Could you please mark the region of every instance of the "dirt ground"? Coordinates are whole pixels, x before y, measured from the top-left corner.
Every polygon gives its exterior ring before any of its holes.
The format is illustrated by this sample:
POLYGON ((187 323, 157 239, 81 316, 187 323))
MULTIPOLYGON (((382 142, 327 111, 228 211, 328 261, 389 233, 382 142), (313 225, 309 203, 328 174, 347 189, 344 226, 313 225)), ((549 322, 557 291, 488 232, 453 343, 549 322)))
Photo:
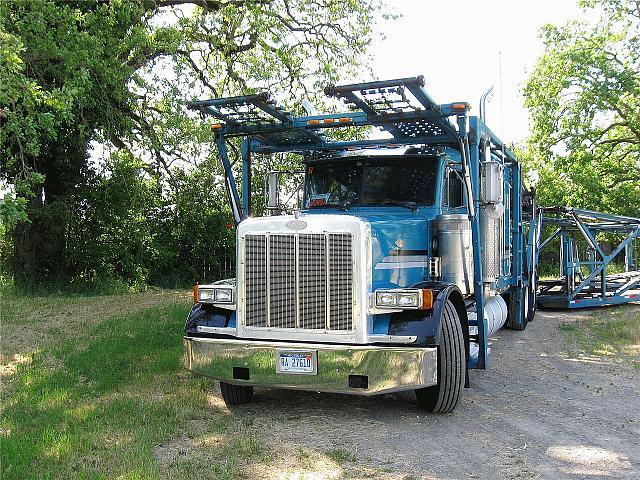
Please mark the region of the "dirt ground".
MULTIPOLYGON (((489 478, 519 479, 640 478, 640 372, 622 358, 590 357, 579 353, 572 341, 559 327, 584 317, 599 314, 600 310, 568 311, 539 311, 525 332, 501 330, 492 339, 489 370, 471 372, 471 389, 466 389, 454 413, 444 416, 427 414, 416 407, 412 393, 369 398, 287 391, 256 390, 255 403, 238 408, 229 414, 253 418, 255 429, 263 435, 273 452, 282 451, 282 457, 254 474, 264 478, 434 478, 438 479, 489 478), (329 458, 338 457, 338 462, 327 461, 327 455, 318 457, 318 452, 329 452, 329 458)), ((624 306, 631 312, 640 312, 640 305, 624 306)), ((211 399, 220 408, 221 400, 214 394, 211 399)))

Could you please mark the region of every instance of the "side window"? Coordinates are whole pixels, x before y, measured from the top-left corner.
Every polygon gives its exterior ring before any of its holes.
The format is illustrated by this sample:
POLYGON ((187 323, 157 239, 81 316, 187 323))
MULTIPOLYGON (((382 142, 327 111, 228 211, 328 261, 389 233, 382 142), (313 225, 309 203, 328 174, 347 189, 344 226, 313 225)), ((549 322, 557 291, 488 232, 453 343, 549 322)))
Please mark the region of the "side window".
POLYGON ((443 204, 452 208, 464 206, 464 194, 463 183, 461 173, 448 167, 446 171, 446 176, 444 184, 443 200, 443 204))

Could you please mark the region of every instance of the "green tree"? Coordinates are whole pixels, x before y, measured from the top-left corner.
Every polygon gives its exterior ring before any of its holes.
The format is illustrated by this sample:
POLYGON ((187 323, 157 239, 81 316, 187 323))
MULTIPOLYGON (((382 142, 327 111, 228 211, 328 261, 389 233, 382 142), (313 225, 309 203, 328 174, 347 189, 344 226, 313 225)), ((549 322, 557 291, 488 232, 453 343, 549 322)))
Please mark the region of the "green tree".
POLYGON ((636 216, 640 216, 640 3, 630 0, 583 0, 587 20, 569 22, 563 26, 546 25, 542 31, 546 51, 538 60, 525 88, 526 105, 531 113, 532 133, 527 154, 530 169, 537 171, 540 177, 538 192, 543 204, 562 204, 636 216))
POLYGON ((209 174, 221 173, 206 160, 212 153, 205 141, 209 134, 201 121, 184 107, 185 101, 198 97, 240 94, 267 88, 282 100, 356 72, 366 61, 366 49, 371 40, 373 20, 381 0, 150 0, 76 1, 26 0, 0 3, 0 141, 1 181, 15 186, 17 199, 6 198, 1 211, 5 221, 19 224, 6 232, 13 235, 13 268, 18 284, 60 277, 61 258, 70 261, 70 232, 85 220, 74 208, 81 185, 88 185, 95 172, 91 162, 91 144, 99 143, 149 166, 145 177, 156 182, 158 195, 165 198, 179 194, 181 172, 207 167, 209 174))

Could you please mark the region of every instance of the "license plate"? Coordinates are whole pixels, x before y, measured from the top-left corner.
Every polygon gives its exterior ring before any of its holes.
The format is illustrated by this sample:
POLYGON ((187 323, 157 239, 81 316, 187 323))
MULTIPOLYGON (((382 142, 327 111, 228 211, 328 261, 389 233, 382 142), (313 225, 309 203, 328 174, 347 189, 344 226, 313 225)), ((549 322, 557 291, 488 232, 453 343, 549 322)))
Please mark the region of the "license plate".
POLYGON ((277 351, 276 356, 276 373, 295 374, 304 374, 315 375, 317 372, 317 351, 277 351))

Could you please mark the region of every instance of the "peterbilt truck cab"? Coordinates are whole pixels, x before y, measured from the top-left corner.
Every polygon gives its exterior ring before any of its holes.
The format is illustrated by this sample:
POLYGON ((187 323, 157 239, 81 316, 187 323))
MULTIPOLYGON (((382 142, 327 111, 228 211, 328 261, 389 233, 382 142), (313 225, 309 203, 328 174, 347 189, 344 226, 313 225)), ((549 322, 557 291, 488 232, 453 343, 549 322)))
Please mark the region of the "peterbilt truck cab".
POLYGON ((311 117, 295 117, 270 103, 266 95, 197 101, 191 106, 224 122, 211 126, 224 171, 229 200, 237 223, 236 278, 194 287, 194 303, 185 325, 185 368, 219 381, 225 403, 232 405, 250 402, 254 386, 366 395, 414 390, 419 405, 431 412, 444 413, 454 410, 471 368, 487 368, 488 336, 506 324, 521 330, 532 316, 522 212, 520 165, 513 155, 476 117, 468 118, 468 104, 437 105, 427 96, 418 78, 330 88, 327 93, 346 99, 362 110, 311 117), (251 216, 251 152, 270 153, 283 151, 298 153, 303 159, 305 178, 301 205, 290 215, 251 216), (372 140, 331 141, 322 129, 354 126, 381 126, 392 138, 372 140), (242 137, 243 177, 240 197, 226 151, 226 137, 242 137), (408 101, 408 94, 422 107, 379 113, 370 95, 397 95, 408 101), (277 120, 257 125, 251 112, 254 107, 277 120))

